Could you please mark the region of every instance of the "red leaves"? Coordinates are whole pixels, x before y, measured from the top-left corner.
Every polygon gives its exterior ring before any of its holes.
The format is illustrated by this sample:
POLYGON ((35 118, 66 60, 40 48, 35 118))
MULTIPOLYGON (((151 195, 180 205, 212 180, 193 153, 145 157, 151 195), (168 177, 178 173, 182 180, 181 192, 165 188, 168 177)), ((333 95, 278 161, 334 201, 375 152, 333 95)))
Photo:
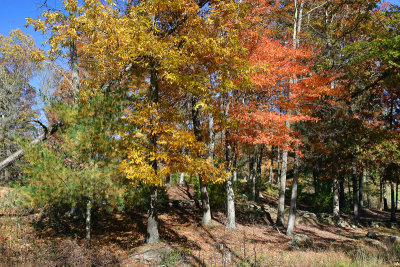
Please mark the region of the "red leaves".
POLYGON ((271 6, 269 1, 259 0, 247 2, 251 7, 247 18, 250 22, 251 27, 242 33, 242 42, 248 51, 248 59, 251 67, 252 87, 242 90, 241 99, 237 99, 237 103, 234 107, 231 116, 237 123, 235 137, 241 142, 253 144, 272 144, 282 146, 290 150, 290 146, 300 143, 299 135, 289 126, 297 122, 317 119, 308 115, 320 97, 336 94, 336 89, 330 86, 331 78, 325 74, 318 74, 313 71, 312 57, 315 56, 312 50, 306 47, 297 49, 293 48, 289 39, 279 39, 274 38, 273 24, 269 25, 267 18, 276 6, 271 6))

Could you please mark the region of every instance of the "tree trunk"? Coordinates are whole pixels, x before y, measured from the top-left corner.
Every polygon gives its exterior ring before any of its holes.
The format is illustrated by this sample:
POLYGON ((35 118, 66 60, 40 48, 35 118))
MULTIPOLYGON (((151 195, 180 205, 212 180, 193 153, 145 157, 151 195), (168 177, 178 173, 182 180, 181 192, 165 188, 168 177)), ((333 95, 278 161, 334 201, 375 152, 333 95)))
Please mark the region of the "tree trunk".
POLYGON ((351 179, 349 175, 347 180, 348 184, 348 193, 350 200, 351 203, 350 203, 352 207, 353 203, 353 198, 350 198, 351 194, 352 196, 351 187, 351 179))
POLYGON ((260 145, 258 156, 256 162, 257 166, 256 167, 256 186, 255 195, 255 199, 257 202, 260 196, 261 179, 262 171, 262 162, 264 147, 263 145, 260 145))
POLYGON ((233 174, 233 182, 237 182, 237 158, 236 143, 235 145, 235 149, 232 151, 234 151, 233 156, 234 160, 233 161, 233 169, 234 167, 233 174))
POLYGON ((353 170, 352 176, 353 190, 353 209, 354 217, 357 219, 359 219, 359 201, 358 196, 359 198, 358 192, 358 188, 357 171, 356 166, 354 163, 352 168, 353 170))
POLYGON ((150 198, 150 206, 148 214, 147 225, 147 232, 146 243, 152 245, 157 244, 159 241, 158 223, 157 212, 157 198, 158 198, 157 194, 158 194, 156 186, 153 186, 150 198))
POLYGON ((372 207, 372 201, 371 196, 368 192, 367 194, 367 205, 368 209, 371 209, 372 207))
POLYGON ((273 146, 271 149, 270 167, 269 172, 269 183, 272 184, 273 182, 273 167, 274 159, 273 146))
POLYGON ((251 192, 252 200, 255 201, 256 197, 256 183, 255 166, 255 153, 250 153, 249 156, 249 179, 251 183, 251 192))
POLYGON ((344 179, 340 179, 339 182, 339 206, 340 212, 343 212, 346 204, 345 187, 344 183, 344 179))
MULTIPOLYGON (((147 233, 146 242, 151 245, 155 244, 159 242, 158 222, 157 205, 157 201, 158 195, 157 188, 154 184, 151 189, 150 201, 150 205, 148 214, 147 227, 147 233)), ((152 104, 155 104, 159 102, 159 91, 158 87, 159 79, 159 74, 156 68, 156 63, 153 59, 150 63, 150 77, 149 98, 152 104)), ((153 134, 149 134, 149 139, 153 152, 157 152, 157 135, 153 134)), ((158 171, 158 164, 157 160, 152 160, 151 165, 156 175, 158 171)), ((149 118, 152 126, 154 122, 154 118, 149 118)))
POLYGON ((180 175, 179 186, 183 187, 185 184, 185 179, 184 181, 185 174, 183 171, 180 175))
POLYGON ((397 221, 396 218, 396 210, 395 197, 394 193, 395 195, 395 186, 393 181, 390 182, 391 188, 391 217, 390 221, 392 222, 396 222, 397 221))
POLYGON ((280 148, 278 145, 277 150, 277 169, 278 179, 280 179, 281 173, 281 155, 280 148))
POLYGON ((313 178, 314 190, 314 194, 317 195, 319 194, 319 171, 318 167, 314 167, 313 170, 313 178))
MULTIPOLYGON (((202 213, 202 225, 212 225, 211 216, 211 211, 209 201, 209 197, 207 187, 205 183, 202 180, 201 176, 199 174, 200 189, 201 193, 202 213)), ((196 108, 196 100, 193 96, 192 101, 192 118, 193 128, 194 134, 198 142, 202 142, 201 129, 200 120, 199 115, 200 117, 200 112, 199 108, 196 108)), ((213 119, 212 115, 209 115, 209 132, 210 136, 209 151, 209 158, 213 161, 214 145, 213 119)))
POLYGON ((200 190, 201 194, 202 208, 202 224, 206 226, 210 226, 212 225, 211 212, 210 206, 209 197, 206 184, 203 183, 201 176, 199 176, 200 190))
POLYGON ((75 40, 72 40, 70 46, 70 64, 72 81, 71 86, 72 84, 72 89, 73 93, 74 101, 77 102, 79 93, 79 75, 78 58, 77 49, 75 40))
POLYGON ((333 182, 333 220, 336 225, 339 225, 340 223, 340 216, 339 212, 340 210, 339 191, 340 184, 337 178, 335 178, 333 182))
POLYGON ((4 183, 5 185, 9 185, 9 172, 8 168, 5 168, 4 171, 4 183))
POLYGON ((381 176, 380 181, 380 188, 379 203, 379 210, 382 210, 383 208, 383 180, 381 176))
POLYGON ((214 119, 212 113, 209 113, 209 136, 210 140, 209 145, 209 156, 212 162, 214 159, 215 141, 214 124, 214 119))
MULTIPOLYGON (((229 175, 229 176, 226 182, 227 205, 227 214, 226 229, 236 229, 235 214, 235 199, 233 185, 232 166, 231 168, 232 162, 232 144, 230 132, 230 128, 226 128, 224 132, 225 132, 225 168, 229 175)), ((229 106, 229 99, 224 97, 225 117, 228 117, 230 107, 229 106)))
POLYGON ((396 182, 396 206, 395 204, 396 208, 396 212, 397 212, 398 206, 398 189, 399 185, 398 187, 398 182, 396 182))
POLYGON ((299 157, 297 153, 295 155, 295 159, 294 174, 292 187, 291 198, 290 206, 288 223, 287 230, 286 234, 289 236, 293 236, 296 214, 296 207, 297 197, 298 191, 297 193, 298 186, 299 166, 299 157))
POLYGON ((86 214, 86 248, 89 249, 91 248, 91 214, 92 202, 90 199, 87 201, 86 214))
MULTIPOLYGON (((296 152, 295 156, 293 184, 292 187, 292 194, 290 200, 290 205, 289 218, 287 232, 288 235, 293 235, 293 230, 296 217, 296 211, 297 189, 297 182, 299 175, 299 157, 296 152)), ((293 33, 293 48, 295 49, 299 48, 300 42, 299 35, 301 31, 301 26, 303 14, 303 8, 304 2, 302 2, 298 8, 297 4, 297 0, 294 3, 295 7, 295 11, 293 33)), ((283 210, 281 210, 281 218, 279 223, 283 223, 283 213, 285 206, 285 193, 283 193, 283 210)), ((286 159, 284 159, 286 167, 285 168, 285 173, 287 169, 287 150, 286 152, 286 159)), ((294 74, 293 84, 297 82, 297 78, 294 74)), ((286 122, 286 127, 290 127, 289 122, 286 122)), ((281 195, 279 195, 279 201, 281 201, 281 195)), ((286 180, 286 173, 285 175, 285 179, 280 180, 286 180)), ((286 188, 286 182, 284 186, 286 188)), ((279 209, 278 212, 279 215, 279 209)))
POLYGON ((279 194, 278 207, 276 224, 279 226, 284 226, 284 211, 285 199, 286 183, 287 165, 288 155, 288 151, 285 149, 282 154, 282 166, 281 175, 279 183, 279 194))
POLYGON ((386 191, 387 193, 386 186, 386 182, 384 179, 383 184, 383 197, 384 211, 389 211, 387 197, 386 191))
MULTIPOLYGON (((225 150, 226 156, 226 169, 229 174, 229 176, 226 183, 227 203, 227 217, 226 228, 229 229, 236 229, 235 216, 235 199, 233 187, 233 177, 231 174, 231 166, 230 168, 231 160, 231 145, 229 140, 226 140, 226 152, 225 150)), ((230 130, 226 130, 227 133, 230 130)))
POLYGON ((362 172, 362 176, 359 181, 359 208, 361 212, 364 207, 364 186, 366 179, 367 172, 366 171, 365 167, 363 167, 362 172))

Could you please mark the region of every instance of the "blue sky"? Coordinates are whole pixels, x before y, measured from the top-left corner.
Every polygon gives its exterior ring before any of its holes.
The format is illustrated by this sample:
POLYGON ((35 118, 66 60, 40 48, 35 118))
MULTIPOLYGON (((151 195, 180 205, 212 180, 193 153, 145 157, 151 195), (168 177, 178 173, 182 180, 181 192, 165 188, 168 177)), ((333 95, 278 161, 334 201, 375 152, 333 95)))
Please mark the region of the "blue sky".
MULTIPOLYGON (((10 31, 14 29, 19 28, 29 35, 32 35, 38 47, 45 48, 41 46, 42 42, 46 39, 42 34, 34 31, 32 27, 25 28, 26 21, 25 19, 29 17, 36 18, 41 15, 41 11, 40 7, 44 0, 1 0, 0 17, 0 34, 4 35, 8 35, 10 31)), ((48 5, 55 8, 60 7, 61 0, 47 0, 48 5)), ((400 6, 400 0, 388 0, 392 3, 400 6)), ((35 87, 35 81, 32 81, 32 83, 35 87)))
MULTIPOLYGON (((1 0, 0 17, 0 34, 8 35, 10 31, 14 29, 19 28, 24 31, 24 32, 33 36, 38 46, 44 41, 44 37, 39 33, 35 32, 32 27, 25 28, 26 23, 25 19, 29 17, 36 18, 41 14, 40 6, 43 1, 39 0, 1 0)), ((49 3, 57 2, 57 0, 48 0, 49 3)))
MULTIPOLYGON (((42 48, 46 48, 41 46, 46 37, 39 32, 35 32, 31 26, 27 28, 25 27, 26 21, 25 19, 29 17, 36 18, 41 15, 41 10, 40 6, 43 4, 44 0, 1 0, 0 17, 0 34, 4 35, 8 35, 10 31, 14 29, 19 28, 29 35, 32 35, 37 45, 42 48)), ((61 5, 61 0, 47 0, 48 5, 54 8, 59 8, 61 5)), ((388 0, 392 3, 400 6, 400 0, 388 0)))
MULTIPOLYGON (((7 35, 12 29, 19 28, 24 31, 24 32, 33 36, 38 46, 43 42, 44 38, 41 34, 34 31, 32 27, 25 28, 25 18, 30 17, 35 18, 41 14, 40 6, 45 0, 1 0, 0 17, 0 34, 7 35)), ((47 0, 47 2, 50 6, 55 7, 60 6, 61 0, 47 0)), ((394 3, 392 4, 400 5, 400 0, 390 0, 389 2, 394 3)))

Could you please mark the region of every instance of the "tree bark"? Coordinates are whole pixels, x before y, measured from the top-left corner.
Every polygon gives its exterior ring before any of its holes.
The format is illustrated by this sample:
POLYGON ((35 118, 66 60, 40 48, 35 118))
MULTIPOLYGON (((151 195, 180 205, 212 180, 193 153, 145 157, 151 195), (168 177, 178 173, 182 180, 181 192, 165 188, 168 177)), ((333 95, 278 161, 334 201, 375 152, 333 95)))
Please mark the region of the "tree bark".
MULTIPOLYGON (((233 187, 233 177, 231 174, 231 166, 230 168, 231 160, 231 145, 229 140, 226 140, 226 169, 229 174, 229 176, 226 183, 227 203, 227 217, 226 228, 229 229, 236 229, 235 216, 235 199, 233 187)), ((225 130, 228 131, 230 130, 225 130)))
POLYGON ((313 178, 314 190, 314 194, 317 195, 319 194, 319 171, 318 167, 314 167, 313 170, 313 178))
MULTIPOLYGON (((211 210, 209 202, 209 197, 208 193, 207 186, 202 179, 202 178, 199 174, 199 180, 201 196, 202 210, 202 225, 212 225, 211 216, 211 210)), ((201 130, 200 120, 199 115, 200 117, 200 112, 199 108, 196 108, 196 101, 194 97, 192 99, 192 119, 194 134, 197 140, 201 142, 202 141, 201 130)), ((209 151, 209 157, 213 160, 214 145, 213 138, 214 140, 213 123, 213 117, 209 115, 209 132, 210 136, 209 151)))
POLYGON ((398 182, 396 182, 396 206, 395 204, 396 208, 396 212, 397 212, 398 206, 398 191, 399 185, 398 187, 398 182))
POLYGON ((256 162, 257 166, 256 167, 256 186, 255 195, 255 199, 257 202, 260 196, 261 179, 262 171, 262 161, 264 149, 264 145, 260 145, 258 156, 256 162))
POLYGON ((278 204, 277 217, 276 224, 279 226, 284 226, 284 211, 285 199, 286 183, 287 165, 288 155, 288 151, 285 149, 282 154, 282 166, 281 175, 279 183, 279 197, 278 204))
MULTIPOLYGON (((396 212, 395 195, 395 186, 393 180, 390 182, 391 188, 391 216, 390 220, 391 222, 395 222, 397 221, 396 216, 396 212)), ((393 178, 392 176, 391 178, 393 178)))
POLYGON ((360 211, 362 211, 364 207, 364 187, 366 179, 367 172, 366 171, 365 167, 363 167, 362 172, 362 176, 359 181, 359 207, 360 211))
POLYGON ((273 146, 271 149, 270 167, 269 170, 269 183, 272 184, 273 182, 273 173, 274 175, 273 171, 274 155, 273 150, 274 152, 273 146))
POLYGON ((280 148, 278 145, 277 150, 277 169, 278 179, 280 179, 281 173, 281 155, 280 148))
MULTIPOLYGON (((236 229, 235 214, 235 198, 233 186, 232 166, 232 142, 231 140, 230 129, 226 127, 225 132, 225 168, 229 175, 229 176, 226 182, 227 205, 227 215, 226 228, 232 230, 236 229)), ((224 100, 225 112, 225 117, 228 117, 229 111, 229 100, 225 98, 224 100)))
MULTIPOLYGON (((279 192, 279 201, 278 206, 277 225, 284 226, 284 209, 285 199, 286 181, 287 163, 288 153, 287 149, 284 149, 282 157, 282 173, 280 181, 279 192)), ((295 158, 295 166, 293 184, 292 190, 290 211, 287 232, 288 235, 292 235, 295 221, 296 208, 297 192, 298 169, 299 165, 297 152, 295 158)), ((293 48, 296 49, 299 47, 299 42, 300 40, 299 35, 301 31, 302 17, 303 8, 304 2, 302 1, 298 7, 297 0, 295 0, 294 3, 295 11, 294 15, 293 38, 293 48)), ((296 75, 293 75, 293 84, 297 82, 297 78, 296 75)), ((289 122, 285 121, 285 125, 288 129, 290 126, 289 122)))
POLYGON ((255 153, 250 153, 249 156, 249 180, 251 183, 251 192, 252 200, 255 201, 256 197, 256 183, 255 166, 255 153))
POLYGON ((339 182, 339 206, 340 212, 344 212, 344 209, 346 204, 345 187, 344 183, 344 179, 340 179, 339 182))
POLYGON ((356 166, 357 165, 353 164, 352 171, 353 171, 352 175, 353 191, 353 209, 354 217, 357 219, 359 219, 359 201, 358 197, 359 197, 358 193, 358 189, 357 172, 356 166))
MULTIPOLYGON (((150 205, 148 215, 147 226, 147 230, 146 243, 153 245, 159 242, 158 221, 157 207, 158 195, 157 188, 154 184, 151 188, 150 205)), ((153 60, 151 60, 150 65, 150 77, 149 98, 151 103, 155 104, 159 102, 159 90, 158 86, 159 80, 159 74, 156 68, 156 62, 153 60)), ((157 136, 154 134, 150 134, 149 139, 153 152, 157 152, 157 136)), ((151 165, 155 173, 159 172, 158 171, 158 164, 157 160, 152 160, 151 165)), ((153 118, 150 118, 151 123, 153 126, 153 118)))
POLYGON ((387 193, 386 186, 386 182, 384 179, 383 184, 383 201, 384 211, 389 211, 387 197, 386 191, 387 193))
POLYGON ((372 201, 371 196, 368 192, 367 194, 367 205, 368 209, 371 209, 372 207, 372 201))
POLYGON ((340 223, 340 212, 339 214, 340 208, 339 193, 339 189, 340 185, 338 180, 336 177, 333 182, 333 221, 336 225, 339 225, 340 223))
POLYGON ((87 201, 86 212, 86 228, 85 226, 86 232, 86 248, 89 249, 91 248, 91 214, 92 202, 90 199, 87 201))
POLYGON ((180 175, 179 186, 183 187, 185 185, 185 181, 184 178, 185 174, 183 171, 180 175))
POLYGON ((383 208, 383 180, 381 176, 380 181, 380 188, 379 203, 379 210, 382 210, 383 208))
POLYGON ((157 205, 158 191, 156 186, 152 186, 151 190, 150 201, 150 206, 148 214, 147 223, 147 230, 146 243, 152 245, 157 244, 159 241, 158 221, 157 212, 157 205))
POLYGON ((209 136, 210 140, 209 147, 209 156, 212 161, 214 160, 215 141, 214 125, 214 121, 213 114, 211 113, 209 113, 209 136))
POLYGON ((4 183, 5 185, 9 185, 9 177, 10 179, 9 175, 9 171, 8 168, 5 168, 4 171, 4 183))
POLYGON ((226 228, 229 229, 236 229, 235 216, 235 205, 234 201, 235 199, 233 187, 233 181, 232 175, 230 175, 226 183, 227 201, 227 217, 226 228))
MULTIPOLYGON (((349 175, 347 180, 348 184, 347 182, 348 189, 348 193, 349 197, 352 195, 351 186, 351 179, 349 175)), ((351 206, 353 205, 353 198, 350 198, 351 206)))
POLYGON ((201 193, 202 209, 202 224, 206 226, 210 226, 212 225, 211 210, 210 206, 209 197, 206 185, 204 183, 202 180, 201 176, 199 176, 200 189, 201 193))
POLYGON ((294 229, 296 214, 296 208, 298 184, 299 168, 299 157, 297 153, 295 155, 295 161, 293 182, 292 186, 291 199, 290 206, 288 223, 287 230, 286 234, 289 236, 293 236, 294 232, 293 233, 294 229))
POLYGON ((78 98, 79 92, 79 75, 78 58, 77 49, 75 40, 72 40, 70 44, 70 64, 72 80, 72 88, 74 100, 76 103, 78 98))
POLYGON ((237 143, 235 142, 233 142, 232 154, 233 162, 233 182, 237 182, 237 172, 238 174, 237 169, 237 143))

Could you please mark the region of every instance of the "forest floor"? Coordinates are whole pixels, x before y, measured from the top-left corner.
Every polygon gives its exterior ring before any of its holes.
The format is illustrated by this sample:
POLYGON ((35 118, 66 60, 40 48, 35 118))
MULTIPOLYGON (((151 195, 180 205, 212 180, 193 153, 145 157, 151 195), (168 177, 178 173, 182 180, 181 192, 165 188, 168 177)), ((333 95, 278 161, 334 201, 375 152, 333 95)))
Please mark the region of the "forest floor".
MULTIPOLYGON (((365 210, 362 215, 360 224, 353 222, 350 215, 344 216, 345 223, 341 227, 333 225, 327 220, 322 220, 313 213, 300 211, 295 228, 296 234, 304 234, 312 238, 314 244, 302 247, 290 244, 291 238, 285 235, 285 229, 276 227, 270 222, 276 218, 275 208, 277 200, 264 194, 257 204, 250 201, 243 201, 237 205, 237 231, 225 230, 224 224, 225 216, 223 210, 213 211, 213 226, 205 227, 200 224, 201 218, 192 187, 181 187, 174 185, 167 187, 168 203, 159 210, 159 223, 161 242, 155 246, 145 245, 145 212, 118 212, 111 215, 93 215, 92 250, 86 249, 83 244, 84 228, 83 222, 42 219, 40 213, 14 212, 10 201, 0 206, 0 265, 9 266, 82 266, 86 265, 145 266, 364 266, 397 266, 400 254, 397 246, 366 237, 367 232, 375 232, 379 235, 399 236, 399 226, 388 223, 390 213, 374 210, 365 210)), ((0 197, 7 195, 7 188, 0 188, 0 197)))

